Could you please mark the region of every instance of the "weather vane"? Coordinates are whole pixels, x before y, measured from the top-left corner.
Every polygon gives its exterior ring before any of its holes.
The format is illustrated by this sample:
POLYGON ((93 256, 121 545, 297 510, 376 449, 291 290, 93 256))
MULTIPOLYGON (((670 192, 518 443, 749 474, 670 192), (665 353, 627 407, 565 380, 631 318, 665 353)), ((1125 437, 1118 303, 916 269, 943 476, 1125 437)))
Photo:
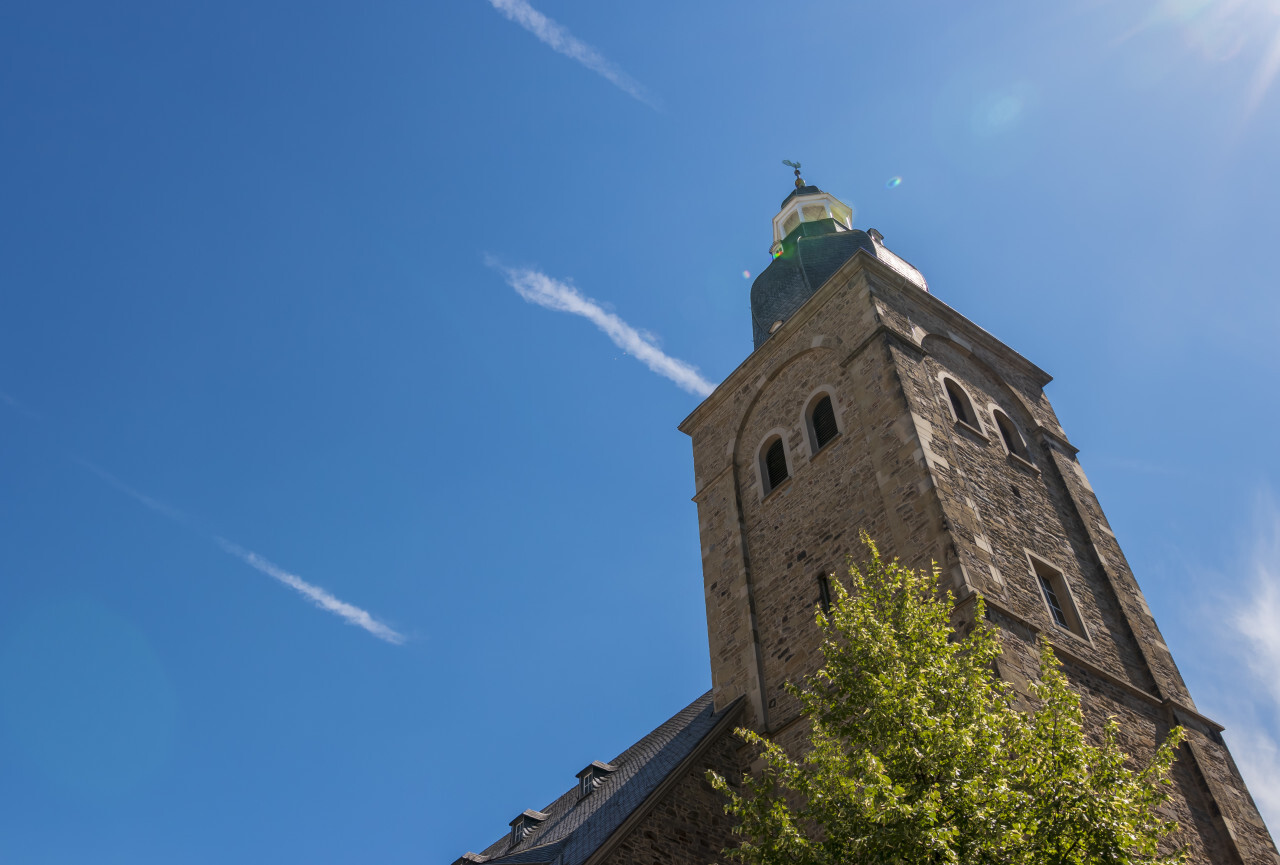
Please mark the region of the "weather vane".
POLYGON ((806 185, 801 176, 801 167, 800 163, 787 160, 782 160, 783 164, 793 168, 796 178, 795 184, 797 188, 802 188, 806 185))

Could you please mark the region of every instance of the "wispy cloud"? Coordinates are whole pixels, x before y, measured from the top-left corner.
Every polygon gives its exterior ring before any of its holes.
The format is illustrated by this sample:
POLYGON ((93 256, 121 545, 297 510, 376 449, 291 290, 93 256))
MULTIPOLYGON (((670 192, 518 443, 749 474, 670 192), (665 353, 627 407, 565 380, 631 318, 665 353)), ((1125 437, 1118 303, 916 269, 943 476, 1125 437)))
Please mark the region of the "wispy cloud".
MULTIPOLYGON (((1275 624, 1280 618, 1280 511, 1270 494, 1259 495, 1251 546, 1243 565, 1248 577, 1238 583, 1237 594, 1225 603, 1224 618, 1230 629, 1222 646, 1236 658, 1220 657, 1219 670, 1244 667, 1243 675, 1218 675, 1215 697, 1220 702, 1228 737, 1238 766, 1267 824, 1280 829, 1280 691, 1280 631, 1275 624)), ((1230 579, 1219 573, 1217 583, 1231 585, 1230 579)))
POLYGON ((488 0, 493 7, 531 33, 555 51, 574 60, 603 77, 632 97, 654 109, 660 109, 660 102, 641 85, 593 48, 575 37, 564 27, 534 8, 525 0, 488 0))
POLYGON ((281 568, 259 555, 223 538, 216 538, 223 549, 257 570, 292 588, 310 600, 318 607, 339 616, 348 622, 389 643, 400 645, 406 641, 404 636, 378 620, 365 610, 340 600, 328 592, 281 568))
POLYGON ((39 418, 40 414, 7 393, 0 391, 0 402, 6 405, 15 411, 30 418, 39 418))
POLYGON ((1264 495, 1259 500, 1254 542, 1249 568, 1252 580, 1251 592, 1235 609, 1234 623, 1243 640, 1244 655, 1256 683, 1270 699, 1270 706, 1256 707, 1249 717, 1237 719, 1237 762, 1264 817, 1270 826, 1280 828, 1280 753, 1276 738, 1280 731, 1280 633, 1275 624, 1280 618, 1280 513, 1272 496, 1264 495))
MULTIPOLYGON (((322 609, 337 615, 349 623, 363 629, 378 638, 394 645, 402 645, 406 639, 403 635, 373 617, 369 612, 339 599, 323 589, 306 581, 297 575, 286 571, 260 555, 224 538, 214 535, 214 539, 224 551, 264 574, 295 590, 322 609)), ((113 488, 167 519, 186 526, 198 527, 195 520, 182 511, 125 483, 114 475, 86 460, 76 458, 80 465, 113 488)))
POLYGON ((610 338, 618 347, 639 360, 655 372, 669 379, 688 392, 706 397, 716 385, 704 378, 694 366, 666 354, 654 344, 652 336, 641 332, 624 321, 615 314, 605 310, 594 300, 583 295, 573 286, 532 269, 508 268, 489 257, 487 263, 502 273, 510 286, 525 300, 551 310, 565 312, 585 318, 594 324, 610 338))

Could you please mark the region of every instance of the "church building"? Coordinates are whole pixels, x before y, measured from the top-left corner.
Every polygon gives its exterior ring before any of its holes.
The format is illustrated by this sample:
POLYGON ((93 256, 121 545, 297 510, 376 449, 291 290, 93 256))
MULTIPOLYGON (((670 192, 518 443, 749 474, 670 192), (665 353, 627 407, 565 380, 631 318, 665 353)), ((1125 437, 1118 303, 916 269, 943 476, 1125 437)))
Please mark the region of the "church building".
POLYGON ((1170 811, 1195 864, 1280 865, 1276 848, 1221 736, 1222 727, 1198 711, 1044 389, 1051 376, 935 297, 921 273, 887 248, 879 231, 854 229, 850 207, 801 179, 797 166, 795 186, 773 219, 772 261, 750 289, 754 351, 678 426, 692 441, 712 679, 711 690, 618 756, 581 768, 572 787, 555 801, 513 816, 505 833, 480 853, 466 852, 453 865, 704 865, 725 860, 720 851, 735 844, 723 799, 704 779, 707 768, 738 778, 751 756, 732 732, 739 725, 758 730, 794 753, 805 737, 798 704, 782 687, 816 671, 823 660, 814 612, 851 556, 861 558, 859 533, 866 530, 886 555, 918 569, 937 561, 962 619, 972 617, 979 592, 1004 639, 1000 676, 1020 691, 1037 675, 1039 636, 1048 636, 1092 726, 1117 717, 1125 750, 1146 756, 1176 724, 1188 732, 1173 769, 1170 811))

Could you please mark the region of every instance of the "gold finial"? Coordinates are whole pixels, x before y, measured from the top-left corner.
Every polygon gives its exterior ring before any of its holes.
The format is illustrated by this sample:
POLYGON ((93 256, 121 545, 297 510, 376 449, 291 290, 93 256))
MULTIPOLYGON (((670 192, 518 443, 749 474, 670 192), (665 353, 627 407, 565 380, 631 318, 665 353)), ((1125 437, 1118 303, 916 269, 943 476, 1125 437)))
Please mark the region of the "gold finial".
POLYGON ((782 160, 783 164, 793 168, 795 176, 796 176, 795 185, 797 189, 803 188, 806 185, 801 176, 801 167, 800 163, 787 160, 782 160))

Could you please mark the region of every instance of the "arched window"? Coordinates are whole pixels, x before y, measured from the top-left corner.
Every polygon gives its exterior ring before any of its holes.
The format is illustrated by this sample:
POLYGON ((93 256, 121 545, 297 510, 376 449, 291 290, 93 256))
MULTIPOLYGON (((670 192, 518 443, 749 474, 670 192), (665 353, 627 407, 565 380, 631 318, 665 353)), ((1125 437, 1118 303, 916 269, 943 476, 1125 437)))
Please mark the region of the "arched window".
POLYGON ((761 468, 762 478, 767 485, 765 493, 769 493, 789 477, 785 447, 781 438, 774 438, 766 448, 763 456, 761 468))
POLYGON ((836 420, 835 412, 830 395, 824 395, 814 403, 808 417, 808 423, 813 453, 817 452, 838 435, 839 431, 836 420))
POLYGON ((971 402, 967 394, 956 382, 949 378, 944 378, 943 382, 956 419, 978 430, 978 422, 971 402))
POLYGON ((1007 415, 996 409, 992 412, 1003 442, 1008 452, 1025 460, 1029 460, 1029 454, 1024 441, 1019 431, 1007 415))

